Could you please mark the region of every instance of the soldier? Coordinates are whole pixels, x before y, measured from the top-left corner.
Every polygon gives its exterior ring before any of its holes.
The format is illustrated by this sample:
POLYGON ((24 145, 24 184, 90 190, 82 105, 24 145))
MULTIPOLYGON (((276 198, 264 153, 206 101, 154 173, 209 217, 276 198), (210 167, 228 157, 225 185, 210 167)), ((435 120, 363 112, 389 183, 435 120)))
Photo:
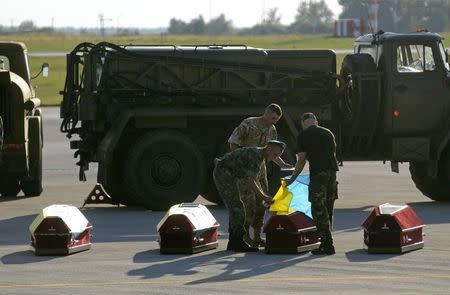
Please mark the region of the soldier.
POLYGON ((297 162, 291 178, 286 181, 287 186, 292 183, 302 171, 308 159, 310 170, 309 199, 311 203, 312 215, 321 238, 321 244, 319 248, 310 252, 316 255, 324 254, 331 255, 335 253, 335 250, 331 233, 333 218, 334 203, 337 198, 337 189, 336 172, 338 169, 336 157, 336 144, 334 135, 331 131, 318 125, 317 119, 313 113, 306 113, 302 115, 301 122, 303 131, 298 138, 298 145, 297 162))
POLYGON ((247 230, 244 226, 245 220, 245 211, 242 199, 242 192, 239 190, 238 183, 244 183, 251 188, 261 202, 271 203, 272 199, 261 187, 257 179, 261 170, 261 166, 265 165, 265 161, 272 161, 281 156, 285 147, 285 143, 275 140, 267 141, 266 147, 243 147, 226 154, 216 165, 213 175, 216 186, 223 201, 229 212, 229 240, 227 250, 233 250, 237 252, 249 252, 258 251, 258 247, 252 247, 243 240, 247 230))
MULTIPOLYGON (((232 151, 240 147, 262 147, 266 145, 267 141, 277 139, 277 133, 275 125, 280 119, 282 115, 282 108, 278 105, 273 103, 266 107, 263 115, 258 117, 245 118, 233 132, 228 140, 230 150, 232 151)), ((240 191, 246 212, 246 219, 245 223, 246 233, 244 240, 253 246, 264 246, 264 241, 261 237, 261 233, 265 209, 263 203, 260 198, 256 197, 254 192, 248 184, 246 181, 237 183, 240 191), (250 239, 249 232, 250 225, 253 228, 254 238, 250 239)), ((258 175, 257 179, 264 191, 268 191, 268 184, 266 167, 264 164, 258 175)), ((279 156, 274 162, 281 167, 293 167, 285 163, 279 156)))

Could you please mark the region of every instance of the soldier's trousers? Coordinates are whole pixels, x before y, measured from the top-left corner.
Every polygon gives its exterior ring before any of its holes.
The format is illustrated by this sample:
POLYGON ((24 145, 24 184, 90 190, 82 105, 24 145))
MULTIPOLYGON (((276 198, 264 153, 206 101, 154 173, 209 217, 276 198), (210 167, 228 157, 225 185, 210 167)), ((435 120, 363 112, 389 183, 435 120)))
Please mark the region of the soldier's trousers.
POLYGON ((325 171, 310 176, 309 193, 309 200, 311 203, 311 207, 312 215, 321 239, 321 243, 324 247, 333 245, 333 241, 331 233, 333 222, 334 201, 338 198, 337 190, 336 171, 325 171))
MULTIPOLYGON (((265 211, 265 207, 262 200, 255 193, 252 189, 247 180, 241 179, 237 179, 237 185, 241 198, 242 202, 244 203, 245 215, 245 228, 248 229, 251 225, 254 229, 259 230, 262 228, 265 211)), ((267 183, 266 166, 263 164, 258 174, 257 179, 263 190, 267 193, 268 186, 267 183)), ((255 233, 255 237, 260 237, 259 233, 255 233)))
POLYGON ((218 164, 214 170, 213 175, 214 181, 219 194, 227 209, 229 213, 229 243, 238 243, 243 241, 243 236, 247 233, 244 227, 245 219, 245 212, 244 205, 240 197, 238 187, 235 178, 230 174, 223 170, 225 169, 220 169, 218 164))

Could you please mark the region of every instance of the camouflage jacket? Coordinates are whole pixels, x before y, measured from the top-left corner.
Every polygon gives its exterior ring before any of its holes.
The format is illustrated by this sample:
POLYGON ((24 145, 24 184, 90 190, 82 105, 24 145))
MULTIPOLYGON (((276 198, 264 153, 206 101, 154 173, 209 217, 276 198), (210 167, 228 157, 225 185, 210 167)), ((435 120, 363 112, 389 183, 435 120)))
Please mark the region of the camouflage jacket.
POLYGON ((263 158, 262 148, 254 147, 243 147, 226 154, 217 164, 216 169, 223 173, 232 178, 238 179, 252 177, 257 177, 262 166, 264 162, 264 156, 263 158))
POLYGON ((229 143, 235 144, 241 147, 261 147, 265 146, 268 140, 277 139, 277 132, 275 126, 266 127, 261 124, 259 117, 250 117, 242 121, 238 127, 236 127, 228 140, 228 144, 229 143))

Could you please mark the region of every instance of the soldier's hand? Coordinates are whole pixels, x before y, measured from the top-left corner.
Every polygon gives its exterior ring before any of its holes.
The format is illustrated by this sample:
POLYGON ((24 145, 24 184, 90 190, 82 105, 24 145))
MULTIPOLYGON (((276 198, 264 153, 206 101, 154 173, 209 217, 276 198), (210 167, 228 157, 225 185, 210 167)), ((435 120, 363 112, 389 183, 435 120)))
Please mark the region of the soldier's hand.
POLYGON ((283 180, 285 183, 286 187, 293 183, 294 181, 294 179, 290 178, 288 179, 283 179, 283 180))
POLYGON ((295 167, 291 164, 289 163, 284 163, 281 168, 284 169, 290 169, 295 167))
POLYGON ((273 204, 274 202, 274 201, 271 197, 267 196, 264 198, 264 203, 268 204, 269 205, 273 204))

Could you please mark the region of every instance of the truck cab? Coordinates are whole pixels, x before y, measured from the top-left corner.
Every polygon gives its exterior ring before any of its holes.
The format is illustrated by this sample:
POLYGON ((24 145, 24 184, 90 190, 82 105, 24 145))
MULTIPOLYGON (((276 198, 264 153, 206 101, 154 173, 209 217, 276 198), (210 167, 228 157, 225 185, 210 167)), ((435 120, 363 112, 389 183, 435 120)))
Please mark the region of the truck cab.
POLYGON ((26 48, 23 43, 15 42, 0 42, 0 115, 1 121, 0 132, 1 138, 0 185, 0 195, 5 196, 15 196, 22 190, 26 196, 37 196, 41 194, 42 190, 42 125, 40 105, 40 101, 36 96, 32 86, 26 48))
MULTIPOLYGON (((412 177, 419 189, 426 195, 433 199, 442 200, 450 198, 450 81, 448 54, 440 35, 428 32, 419 32, 403 34, 378 32, 380 33, 361 36, 356 40, 354 48, 354 55, 369 61, 373 66, 369 68, 359 69, 359 73, 354 73, 351 81, 352 87, 359 83, 365 84, 365 75, 370 73, 374 75, 376 82, 376 108, 367 109, 372 116, 376 113, 376 120, 373 121, 376 152, 380 155, 382 160, 389 160, 395 164, 399 162, 409 162, 412 177)), ((367 101, 370 96, 358 97, 363 104, 374 106, 373 102, 367 101)))

